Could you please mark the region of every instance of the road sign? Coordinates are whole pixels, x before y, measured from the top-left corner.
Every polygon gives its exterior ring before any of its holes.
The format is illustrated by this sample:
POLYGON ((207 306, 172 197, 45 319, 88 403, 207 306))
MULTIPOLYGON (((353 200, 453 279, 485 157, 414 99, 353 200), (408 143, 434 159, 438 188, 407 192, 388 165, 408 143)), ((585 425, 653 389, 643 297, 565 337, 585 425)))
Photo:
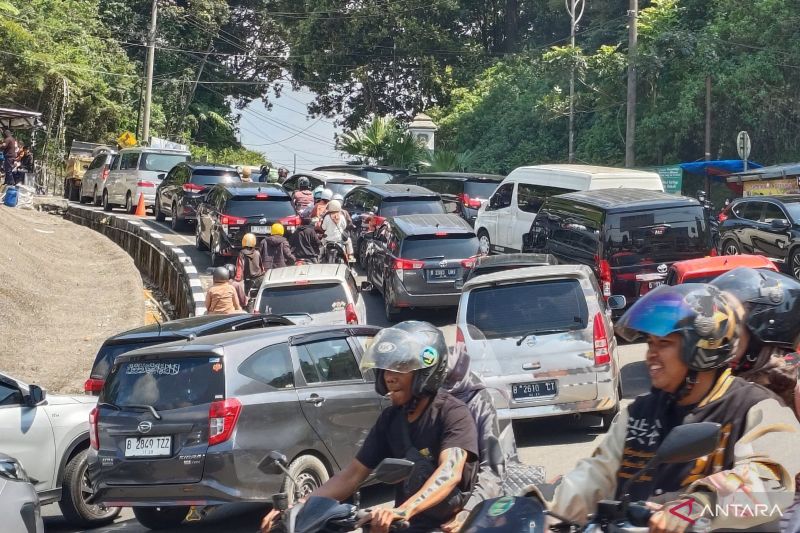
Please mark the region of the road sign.
POLYGON ((125 147, 130 147, 135 146, 137 142, 134 134, 128 131, 124 131, 117 139, 117 142, 120 146, 125 147))
POLYGON ((738 154, 742 160, 748 160, 751 150, 751 141, 749 135, 746 131, 740 131, 737 136, 737 150, 738 154))

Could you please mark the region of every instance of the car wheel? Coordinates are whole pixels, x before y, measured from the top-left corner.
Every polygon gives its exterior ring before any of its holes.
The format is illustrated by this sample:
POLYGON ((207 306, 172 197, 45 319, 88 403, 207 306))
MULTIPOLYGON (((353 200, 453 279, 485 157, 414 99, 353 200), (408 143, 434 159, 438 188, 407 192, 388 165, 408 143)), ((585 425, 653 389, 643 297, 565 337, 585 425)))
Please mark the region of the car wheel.
POLYGON ((326 482, 329 478, 329 474, 325 466, 320 459, 312 455, 301 455, 292 461, 287 469, 291 475, 297 482, 297 487, 295 491, 293 483, 289 477, 285 478, 282 487, 282 491, 288 495, 290 505, 295 502, 297 492, 303 498, 308 496, 311 492, 326 482))
POLYGON ((107 212, 113 211, 112 210, 112 206, 109 202, 108 195, 108 193, 105 189, 103 192, 102 200, 103 210, 107 212))
POLYGON ((161 211, 160 206, 160 202, 158 196, 156 196, 153 209, 155 218, 157 222, 162 222, 166 220, 166 215, 161 211))
POLYGON ((724 243, 722 247, 722 251, 723 255, 741 255, 741 250, 739 245, 736 240, 731 239, 727 239, 724 243))
POLYGON ((208 246, 203 242, 201 235, 201 229, 199 221, 197 222, 195 231, 196 237, 196 248, 201 251, 205 251, 208 250, 208 246))
POLYGON ((72 458, 67 464, 62 481, 62 493, 59 506, 64 517, 70 524, 83 528, 92 528, 102 526, 111 523, 120 513, 120 507, 106 507, 100 504, 88 504, 87 499, 94 493, 88 478, 87 470, 88 462, 87 463, 88 450, 83 450, 72 458))
POLYGON ((189 510, 189 506, 162 506, 160 507, 133 507, 132 510, 138 522, 147 528, 154 530, 160 530, 176 528, 182 524, 189 510))
POLYGON ((391 291, 388 285, 384 285, 383 297, 384 299, 384 307, 386 320, 391 322, 395 322, 399 320, 400 314, 400 309, 395 306, 394 303, 391 291))
POLYGON ((184 222, 178 218, 178 212, 177 205, 173 203, 171 210, 171 227, 173 231, 177 231, 181 230, 184 226, 184 222))
POLYGON ((491 252, 491 244, 489 236, 487 231, 483 229, 478 232, 479 248, 479 252, 483 255, 489 255, 491 252))
POLYGON ((800 248, 796 248, 792 251, 791 256, 790 262, 791 272, 796 279, 800 280, 800 248))
POLYGON ((132 196, 130 192, 129 191, 126 195, 125 202, 125 210, 127 213, 134 214, 135 212, 135 206, 133 205, 132 196))
POLYGON ((93 202, 94 206, 99 207, 102 205, 102 197, 98 195, 97 186, 94 187, 93 196, 93 202))

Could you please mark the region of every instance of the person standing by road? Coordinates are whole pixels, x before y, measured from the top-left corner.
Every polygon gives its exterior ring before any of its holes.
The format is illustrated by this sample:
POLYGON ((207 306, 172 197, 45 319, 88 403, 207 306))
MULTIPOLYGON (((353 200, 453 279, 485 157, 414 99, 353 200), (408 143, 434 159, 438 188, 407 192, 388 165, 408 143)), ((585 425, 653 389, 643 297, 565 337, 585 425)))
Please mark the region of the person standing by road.
POLYGON ((265 272, 270 269, 275 268, 281 268, 296 262, 296 258, 293 254, 288 241, 284 236, 284 229, 283 225, 279 223, 274 223, 271 228, 271 235, 262 240, 259 251, 262 259, 262 265, 265 272))
POLYGON ((235 289, 230 282, 230 273, 228 269, 224 267, 216 267, 213 272, 213 286, 208 289, 205 302, 206 310, 206 314, 210 315, 229 314, 235 313, 241 311, 240 303, 235 289))
POLYGON ((3 167, 6 185, 14 185, 13 171, 17 156, 18 146, 17 142, 9 129, 5 129, 3 132, 4 139, 0 145, 4 156, 3 167))

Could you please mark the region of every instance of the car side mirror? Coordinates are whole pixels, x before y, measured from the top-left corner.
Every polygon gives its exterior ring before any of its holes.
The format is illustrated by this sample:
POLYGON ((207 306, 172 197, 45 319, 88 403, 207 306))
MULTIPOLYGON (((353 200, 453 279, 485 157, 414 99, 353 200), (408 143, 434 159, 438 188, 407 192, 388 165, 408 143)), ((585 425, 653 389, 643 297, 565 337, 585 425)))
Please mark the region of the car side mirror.
POLYGON ((373 284, 367 281, 363 281, 360 286, 360 291, 363 292, 369 292, 373 290, 373 284))
POLYGON ((166 176, 166 174, 162 173, 160 174, 158 174, 157 177, 160 180, 164 180, 166 176))
POLYGON ((626 296, 622 295, 614 295, 608 297, 607 303, 608 307, 613 310, 620 310, 625 308, 627 304, 626 296))
POLYGON ((45 401, 46 396, 46 392, 40 387, 36 385, 29 385, 29 393, 26 397, 26 403, 29 407, 33 407, 37 406, 41 404, 45 401))
POLYGON ((788 220, 784 219, 773 219, 770 224, 772 229, 781 230, 788 229, 791 225, 788 220))
POLYGON ((375 469, 373 473, 373 478, 378 481, 385 484, 396 484, 406 480, 411 474, 415 463, 404 459, 387 458, 380 462, 375 469))

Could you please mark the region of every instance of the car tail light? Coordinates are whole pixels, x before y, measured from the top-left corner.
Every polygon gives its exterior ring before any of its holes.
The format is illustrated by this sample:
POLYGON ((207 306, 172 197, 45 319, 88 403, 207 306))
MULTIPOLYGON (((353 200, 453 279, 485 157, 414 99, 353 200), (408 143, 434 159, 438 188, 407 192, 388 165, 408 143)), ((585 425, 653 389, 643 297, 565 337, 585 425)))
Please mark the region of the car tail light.
POLYGON ((154 182, 139 180, 141 181, 137 181, 137 187, 150 188, 157 186, 153 183, 154 182))
POLYGON ((90 412, 89 417, 89 421, 90 429, 89 433, 90 441, 90 446, 92 449, 99 450, 99 435, 98 431, 99 415, 99 411, 97 407, 94 407, 90 412))
POLYGON ((609 349, 608 339, 602 314, 600 313, 595 315, 593 326, 594 354, 594 364, 597 366, 608 364, 611 360, 609 349))
POLYGON ((610 264, 605 260, 600 260, 598 256, 595 256, 595 258, 599 272, 599 279, 602 289, 603 297, 607 299, 611 294, 611 284, 612 278, 610 264))
POLYGON ((197 193, 201 192, 205 190, 205 187, 203 186, 191 183, 187 183, 182 186, 183 191, 190 193, 197 193))
POLYGON ((282 225, 287 226, 299 226, 301 223, 301 219, 299 215, 292 215, 280 219, 279 221, 282 225))
POLYGON ((110 169, 107 167, 105 167, 101 174, 101 180, 106 181, 110 173, 110 169))
POLYGON ((260 200, 264 200, 269 198, 269 195, 266 193, 257 193, 255 197, 256 199, 260 200))
POLYGON ((718 215, 718 222, 722 222, 726 221, 729 217, 731 206, 729 205, 724 208, 718 215))
POLYGON ((475 198, 470 198, 468 194, 464 193, 457 196, 464 204, 466 206, 473 209, 479 209, 482 204, 482 200, 475 198))
POLYGON ((436 237, 446 237, 448 234, 448 232, 444 231, 439 231, 435 232, 435 234, 436 237))
POLYGON ((247 223, 247 219, 233 216, 229 215, 221 215, 220 220, 220 224, 224 226, 227 232, 227 226, 234 225, 242 225, 247 223))
POLYGON ((466 350, 465 339, 463 332, 458 325, 456 329, 456 334, 454 350, 454 355, 458 356, 461 352, 466 350))
POLYGON ((96 395, 100 393, 104 385, 105 380, 103 379, 90 378, 85 381, 84 385, 84 389, 85 393, 89 394, 96 395))
POLYGON ((422 269, 424 266, 424 262, 420 261, 416 261, 404 259, 395 259, 393 265, 393 270, 407 270, 422 269))
POLYGON ((469 258, 461 260, 461 264, 462 268, 469 269, 470 269, 474 268, 476 261, 476 256, 474 256, 469 258))
POLYGON ((358 324, 358 318, 356 313, 354 304, 348 303, 345 308, 346 320, 347 324, 358 324))
POLYGON ((239 400, 235 398, 229 398, 229 399, 213 402, 209 409, 209 435, 208 442, 209 446, 218 444, 226 441, 231 437, 241 411, 242 406, 239 400))

